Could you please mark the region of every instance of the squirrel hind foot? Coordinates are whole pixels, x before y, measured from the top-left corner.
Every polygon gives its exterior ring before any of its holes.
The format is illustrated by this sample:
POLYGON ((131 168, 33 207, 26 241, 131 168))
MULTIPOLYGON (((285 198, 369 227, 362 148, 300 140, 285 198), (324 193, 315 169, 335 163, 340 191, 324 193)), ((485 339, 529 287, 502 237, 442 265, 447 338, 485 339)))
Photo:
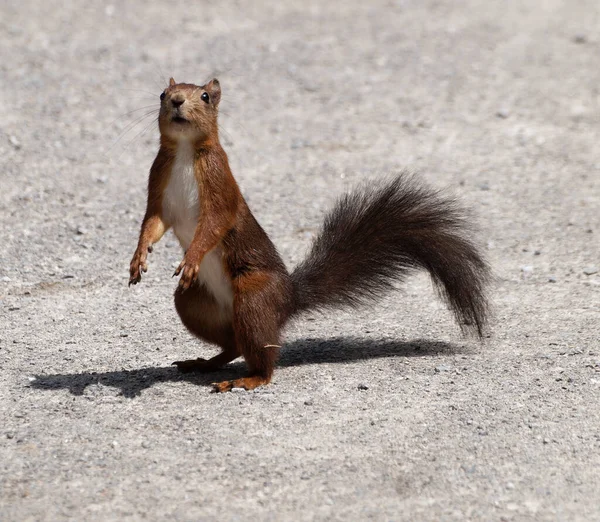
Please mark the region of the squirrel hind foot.
POLYGON ((269 384, 270 379, 257 375, 251 376, 228 381, 224 381, 212 384, 214 393, 222 393, 230 391, 234 388, 241 388, 249 391, 263 385, 269 384))
POLYGON ((178 371, 182 373, 202 372, 204 373, 218 370, 220 367, 213 364, 208 360, 201 358, 197 358, 197 359, 178 361, 173 362, 172 365, 177 367, 178 371))

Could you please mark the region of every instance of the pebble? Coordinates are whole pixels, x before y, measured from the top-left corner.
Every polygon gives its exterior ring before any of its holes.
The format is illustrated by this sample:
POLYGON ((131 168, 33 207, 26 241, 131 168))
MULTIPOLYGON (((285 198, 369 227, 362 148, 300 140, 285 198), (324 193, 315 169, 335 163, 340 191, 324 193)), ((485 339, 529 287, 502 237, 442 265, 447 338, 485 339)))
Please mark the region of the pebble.
POLYGON ((488 191, 490 190, 490 186, 488 182, 484 182, 479 185, 480 190, 484 191, 488 191))
POLYGON ((586 275, 592 275, 598 273, 599 270, 598 267, 594 266, 590 266, 583 269, 583 273, 586 275))
POLYGON ((358 386, 358 390, 367 390, 369 389, 367 385, 363 384, 359 384, 358 386))
POLYGON ((496 112, 496 116, 500 118, 505 119, 509 117, 510 115, 510 110, 507 108, 501 108, 496 112))
POLYGON ((142 447, 146 449, 149 448, 150 448, 150 443, 147 441, 143 441, 141 444, 142 447))
POLYGON ((83 235, 87 233, 87 229, 86 229, 83 227, 77 227, 76 232, 79 235, 83 235))
POLYGON ((534 269, 534 267, 530 265, 526 265, 528 266, 522 266, 521 268, 521 272, 522 278, 526 279, 532 276, 534 269))
POLYGON ((21 148, 21 144, 17 137, 13 135, 12 134, 9 138, 9 139, 10 144, 15 148, 13 149, 18 150, 21 148))
POLYGON ((296 139, 292 141, 291 146, 290 144, 291 149, 298 149, 310 147, 310 143, 306 140, 300 139, 296 139))
POLYGON ((555 283, 557 282, 557 278, 554 276, 549 276, 548 278, 548 282, 551 283, 555 283))
POLYGON ((582 44, 587 43, 587 36, 583 34, 576 34, 572 39, 573 42, 578 44, 582 44))
POLYGON ((3 276, 1 279, 2 282, 9 282, 11 281, 10 277, 6 276, 3 276))
POLYGON ((452 369, 450 366, 446 365, 440 365, 434 368, 436 373, 445 372, 451 371, 452 369))

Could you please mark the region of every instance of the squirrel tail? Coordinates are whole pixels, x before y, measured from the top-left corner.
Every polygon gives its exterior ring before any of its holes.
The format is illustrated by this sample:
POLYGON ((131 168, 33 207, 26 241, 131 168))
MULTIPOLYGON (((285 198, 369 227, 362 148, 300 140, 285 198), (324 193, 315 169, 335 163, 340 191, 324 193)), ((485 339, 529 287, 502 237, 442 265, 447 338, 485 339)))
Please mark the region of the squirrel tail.
POLYGON ((415 269, 427 269, 441 295, 447 302, 463 331, 471 331, 483 337, 488 307, 485 290, 490 274, 489 266, 469 238, 469 229, 466 216, 455 201, 421 185, 411 176, 402 174, 382 184, 363 188, 342 197, 326 218, 322 230, 314 241, 309 255, 291 274, 295 297, 294 315, 303 311, 344 306, 355 307, 375 300, 393 288, 394 281, 401 281, 415 269))

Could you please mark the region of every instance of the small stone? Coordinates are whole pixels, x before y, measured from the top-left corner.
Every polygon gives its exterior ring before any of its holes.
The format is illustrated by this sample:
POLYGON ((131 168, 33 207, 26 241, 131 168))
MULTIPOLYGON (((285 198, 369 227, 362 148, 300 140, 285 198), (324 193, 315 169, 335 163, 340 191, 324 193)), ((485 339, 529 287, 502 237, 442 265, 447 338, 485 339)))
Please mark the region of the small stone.
POLYGON ((13 306, 8 308, 9 311, 16 311, 20 310, 20 307, 16 306, 13 306))
POLYGON ((488 191, 490 190, 490 186, 488 182, 484 182, 479 185, 480 190, 484 191, 488 191))
POLYGON ((306 148, 310 146, 309 142, 303 139, 296 139, 294 140, 293 140, 290 146, 293 149, 297 149, 306 148))
POLYGON ((574 120, 580 120, 585 116, 588 111, 585 106, 584 106, 580 104, 576 104, 571 107, 571 115, 574 120))
POLYGON ((367 385, 363 384, 359 384, 358 386, 358 390, 367 390, 369 389, 367 385))
POLYGON ((9 138, 9 139, 10 144, 15 148, 13 149, 18 150, 21 148, 21 144, 17 137, 13 135, 12 134, 9 138))
POLYGON ((582 34, 577 34, 573 36, 572 41, 577 44, 583 44, 587 43, 588 40, 586 35, 582 34))
POLYGON ((79 235, 83 235, 87 233, 87 229, 86 229, 83 227, 77 227, 76 232, 79 235))
POLYGON ((537 249, 535 250, 534 251, 534 255, 537 256, 541 255, 541 250, 537 249))
POLYGON ((557 278, 554 276, 549 276, 548 278, 548 282, 551 283, 555 283, 557 282, 557 278))
POLYGON ((8 432, 7 431, 6 436, 8 439, 13 439, 15 435, 13 432, 8 432))
POLYGON ((514 490, 515 488, 515 487, 514 483, 510 482, 509 481, 506 485, 506 489, 510 490, 514 490))
POLYGON ((150 443, 147 441, 143 441, 141 444, 142 447, 146 449, 150 448, 150 443))
POLYGON ((523 279, 527 279, 531 277, 533 273, 534 269, 534 267, 530 265, 526 265, 521 267, 521 276, 523 279))
POLYGON ((435 370, 436 373, 447 372, 451 371, 452 369, 450 366, 446 365, 438 365, 440 366, 436 366, 434 370, 435 370))
POLYGON ((543 438, 543 440, 542 441, 544 445, 546 445, 550 443, 550 440, 547 438, 543 438))
POLYGON ((310 399, 305 401, 304 400, 304 405, 307 406, 312 406, 314 403, 312 399, 310 399))
POLYGON ((509 117, 510 115, 510 111, 508 108, 504 107, 502 107, 496 112, 496 116, 500 118, 505 119, 509 117))
POLYGON ((112 445, 113 448, 116 448, 118 446, 118 442, 116 441, 112 441, 111 445, 112 445))
POLYGON ((599 270, 598 267, 594 266, 590 266, 583 269, 583 273, 586 275, 592 275, 598 273, 599 270))
POLYGON ((10 277, 6 276, 3 276, 1 279, 2 282, 9 282, 11 281, 10 277))

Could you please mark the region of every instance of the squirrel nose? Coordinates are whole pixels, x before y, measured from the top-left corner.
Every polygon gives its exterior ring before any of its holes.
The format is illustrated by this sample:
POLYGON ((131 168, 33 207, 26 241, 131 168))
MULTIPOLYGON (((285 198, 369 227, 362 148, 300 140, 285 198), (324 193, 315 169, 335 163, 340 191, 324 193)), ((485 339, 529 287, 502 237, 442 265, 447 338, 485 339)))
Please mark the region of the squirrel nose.
POLYGON ((171 99, 171 102, 174 108, 178 108, 179 107, 183 104, 185 100, 182 98, 177 98, 175 99, 171 99))

